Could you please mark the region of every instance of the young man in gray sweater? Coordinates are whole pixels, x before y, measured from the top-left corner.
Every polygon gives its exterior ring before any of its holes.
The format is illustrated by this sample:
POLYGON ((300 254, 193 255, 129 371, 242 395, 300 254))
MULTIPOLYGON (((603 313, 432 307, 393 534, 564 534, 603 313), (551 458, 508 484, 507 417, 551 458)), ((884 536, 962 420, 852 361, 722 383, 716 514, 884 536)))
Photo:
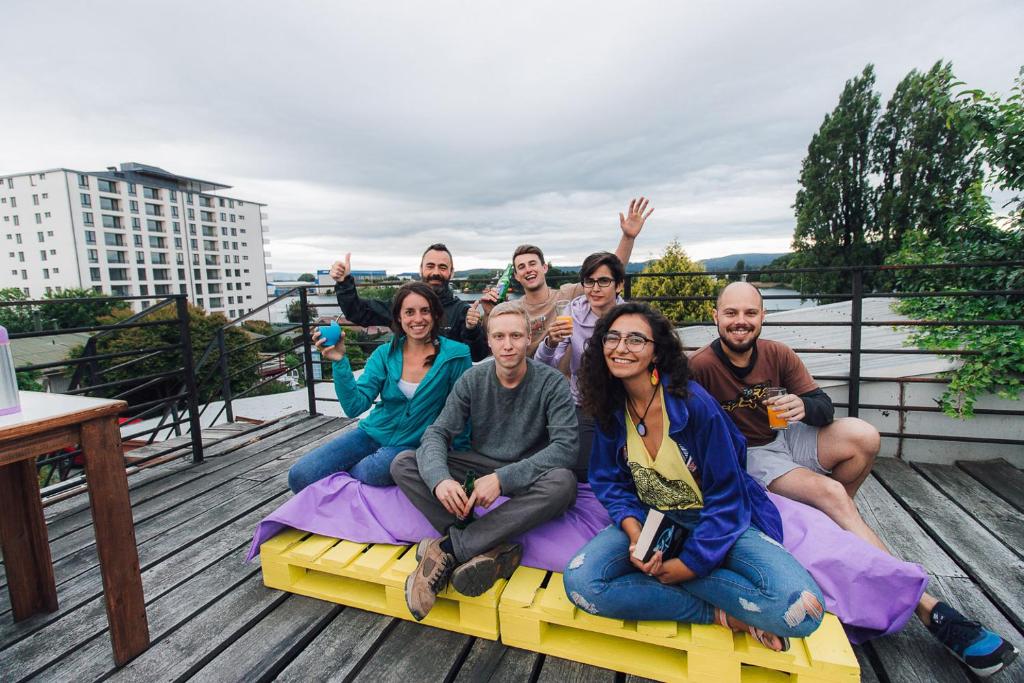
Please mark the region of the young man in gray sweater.
POLYGON ((390 469, 397 485, 443 536, 439 539, 422 539, 417 549, 418 567, 407 579, 405 590, 407 604, 414 617, 421 621, 434 605, 436 594, 451 581, 456 590, 471 597, 485 593, 500 578, 508 578, 519 564, 523 548, 507 540, 561 514, 575 501, 577 480, 571 470, 578 450, 576 418, 566 379, 556 370, 527 358, 530 335, 529 317, 521 308, 504 302, 493 309, 486 324, 487 339, 495 361, 474 366, 456 382, 439 417, 425 432, 418 450, 399 453, 390 469), (471 451, 448 451, 453 439, 464 430, 468 419, 471 426, 471 451), (475 506, 489 506, 501 494, 510 499, 482 517, 466 522, 475 506), (473 491, 467 496, 461 483, 471 469, 476 475, 473 491))

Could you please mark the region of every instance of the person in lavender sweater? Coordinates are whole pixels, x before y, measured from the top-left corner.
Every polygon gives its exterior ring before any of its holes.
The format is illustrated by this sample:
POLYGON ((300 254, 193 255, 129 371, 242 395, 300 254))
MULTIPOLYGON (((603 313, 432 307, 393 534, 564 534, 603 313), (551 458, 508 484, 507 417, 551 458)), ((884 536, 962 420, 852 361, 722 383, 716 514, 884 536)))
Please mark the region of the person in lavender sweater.
POLYGON ((566 353, 570 354, 570 389, 576 408, 576 414, 579 433, 579 450, 574 471, 579 481, 587 481, 587 472, 594 431, 594 419, 580 411, 581 400, 578 384, 578 374, 583 354, 599 319, 623 300, 620 296, 625 278, 625 268, 617 256, 608 252, 597 252, 588 256, 583 262, 580 272, 580 281, 585 293, 569 301, 569 313, 571 320, 559 316, 550 326, 545 337, 539 345, 533 358, 558 369, 566 353))

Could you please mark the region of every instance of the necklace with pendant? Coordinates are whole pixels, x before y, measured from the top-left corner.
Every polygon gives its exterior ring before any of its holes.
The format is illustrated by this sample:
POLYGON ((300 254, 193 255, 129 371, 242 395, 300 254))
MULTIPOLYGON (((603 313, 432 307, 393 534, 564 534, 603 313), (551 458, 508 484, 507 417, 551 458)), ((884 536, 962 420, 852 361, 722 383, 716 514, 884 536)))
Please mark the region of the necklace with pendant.
POLYGON ((637 433, 642 437, 646 436, 647 430, 645 422, 645 417, 649 411, 655 397, 659 393, 656 387, 642 415, 630 401, 635 413, 638 415, 638 421, 636 425, 637 433))

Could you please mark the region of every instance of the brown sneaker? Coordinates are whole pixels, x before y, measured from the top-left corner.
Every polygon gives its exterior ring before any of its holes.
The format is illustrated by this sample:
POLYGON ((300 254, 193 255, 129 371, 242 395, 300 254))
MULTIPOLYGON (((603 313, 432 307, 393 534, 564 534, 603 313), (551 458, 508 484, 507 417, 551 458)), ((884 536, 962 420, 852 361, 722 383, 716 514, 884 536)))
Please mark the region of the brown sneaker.
POLYGON ((419 560, 416 570, 408 576, 405 585, 405 597, 408 608, 417 621, 424 619, 432 608, 437 594, 446 586, 456 562, 454 555, 445 552, 440 546, 442 539, 423 539, 417 547, 416 556, 419 560))
POLYGON ((498 579, 508 579, 519 565, 522 557, 522 546, 515 543, 502 543, 486 552, 475 556, 455 569, 451 577, 452 586, 459 592, 470 597, 481 595, 491 588, 498 579))

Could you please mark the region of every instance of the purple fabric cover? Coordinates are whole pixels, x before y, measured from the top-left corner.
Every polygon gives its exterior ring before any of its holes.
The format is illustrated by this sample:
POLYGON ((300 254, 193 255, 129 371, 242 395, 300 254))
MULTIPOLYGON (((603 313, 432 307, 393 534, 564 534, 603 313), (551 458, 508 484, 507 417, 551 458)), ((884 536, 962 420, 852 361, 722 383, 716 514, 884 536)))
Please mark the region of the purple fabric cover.
MULTIPOLYGON (((828 610, 838 616, 853 644, 900 630, 911 616, 927 584, 928 576, 919 565, 895 559, 841 528, 817 509, 768 493, 782 516, 786 548, 805 566, 822 589, 828 610)), ((259 523, 246 560, 256 558, 261 544, 287 527, 357 542, 405 544, 440 535, 396 487, 373 487, 362 484, 345 473, 339 473, 312 484, 259 523)), ((610 523, 606 511, 586 484, 579 485, 576 503, 563 515, 515 539, 523 545, 523 565, 560 572, 588 540, 610 523)), ((494 503, 494 507, 504 502, 503 496, 494 503)), ((486 509, 478 508, 476 514, 486 514, 486 509)))

